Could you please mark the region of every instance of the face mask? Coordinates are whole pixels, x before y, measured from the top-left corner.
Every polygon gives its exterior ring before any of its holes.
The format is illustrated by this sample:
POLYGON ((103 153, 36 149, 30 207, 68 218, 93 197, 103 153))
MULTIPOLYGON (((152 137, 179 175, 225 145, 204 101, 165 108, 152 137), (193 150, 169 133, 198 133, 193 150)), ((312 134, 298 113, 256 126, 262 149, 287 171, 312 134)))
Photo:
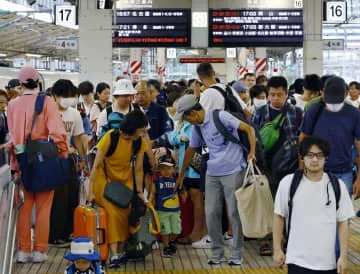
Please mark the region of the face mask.
POLYGON ((67 109, 71 106, 72 106, 74 102, 74 98, 61 98, 59 102, 61 107, 65 109, 67 109))
POLYGON ((344 105, 344 103, 334 104, 328 104, 326 103, 327 108, 332 112, 339 112, 342 108, 344 105))
POLYGON ((267 104, 267 100, 265 99, 260 99, 254 98, 253 101, 253 103, 256 109, 258 109, 267 104))

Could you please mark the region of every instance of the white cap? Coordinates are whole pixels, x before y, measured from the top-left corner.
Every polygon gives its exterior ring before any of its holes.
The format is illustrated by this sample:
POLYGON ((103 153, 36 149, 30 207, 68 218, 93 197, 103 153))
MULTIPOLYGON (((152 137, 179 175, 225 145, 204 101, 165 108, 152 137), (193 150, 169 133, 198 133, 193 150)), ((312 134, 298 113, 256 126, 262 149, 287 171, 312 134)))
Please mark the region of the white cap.
POLYGON ((133 86, 131 80, 127 79, 119 79, 115 84, 114 90, 112 95, 135 95, 137 92, 135 88, 133 86))

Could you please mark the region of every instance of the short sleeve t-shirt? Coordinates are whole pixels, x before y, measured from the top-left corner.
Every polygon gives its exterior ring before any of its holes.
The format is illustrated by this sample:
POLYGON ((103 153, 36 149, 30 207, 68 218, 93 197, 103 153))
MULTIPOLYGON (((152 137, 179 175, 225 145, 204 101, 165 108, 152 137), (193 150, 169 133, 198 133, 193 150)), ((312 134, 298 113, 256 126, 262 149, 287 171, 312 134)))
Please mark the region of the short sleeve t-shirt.
POLYGON ((154 181, 154 185, 156 190, 155 199, 156 200, 155 209, 160 211, 171 212, 175 212, 179 211, 179 200, 178 195, 175 191, 174 193, 174 189, 176 182, 176 178, 174 178, 160 177, 154 181))
MULTIPOLYGON (((205 111, 204 123, 199 125, 203 137, 209 151, 209 159, 207 163, 207 173, 211 176, 224 176, 236 173, 237 172, 246 167, 246 159, 244 159, 243 150, 240 145, 232 142, 225 142, 224 137, 216 128, 213 118, 213 111, 205 111)), ((220 111, 219 116, 220 120, 227 129, 237 138, 238 138, 237 128, 239 128, 241 121, 226 111, 220 111)), ((193 127, 190 138, 190 146, 194 148, 200 148, 202 141, 195 128, 193 127)))
POLYGON ((327 140, 330 144, 331 149, 331 153, 325 166, 325 170, 335 173, 346 173, 352 171, 352 147, 354 143, 354 140, 360 140, 360 111, 352 106, 347 104, 338 112, 330 112, 325 108, 320 115, 313 132, 311 132, 317 112, 320 108, 320 104, 316 103, 309 108, 304 117, 303 123, 300 130, 307 135, 315 135, 320 136, 327 140))
MULTIPOLYGON (((339 202, 339 209, 336 211, 336 205, 335 194, 327 174, 324 174, 322 178, 319 182, 313 182, 303 177, 293 199, 293 206, 291 222, 291 227, 287 249, 286 260, 286 264, 295 264, 302 267, 314 270, 331 270, 336 269, 335 243, 336 235, 337 222, 341 222, 346 221, 355 215, 352 203, 345 185, 343 181, 339 180, 341 194, 339 202)), ((288 221, 289 213, 288 203, 291 183, 294 175, 288 175, 282 179, 279 185, 275 200, 275 213, 283 217, 288 221)))
POLYGON ((84 133, 84 131, 83 122, 80 114, 79 111, 74 108, 70 107, 65 111, 60 113, 65 129, 67 136, 67 140, 68 146, 70 149, 70 145, 71 137, 76 136, 78 136, 84 133))

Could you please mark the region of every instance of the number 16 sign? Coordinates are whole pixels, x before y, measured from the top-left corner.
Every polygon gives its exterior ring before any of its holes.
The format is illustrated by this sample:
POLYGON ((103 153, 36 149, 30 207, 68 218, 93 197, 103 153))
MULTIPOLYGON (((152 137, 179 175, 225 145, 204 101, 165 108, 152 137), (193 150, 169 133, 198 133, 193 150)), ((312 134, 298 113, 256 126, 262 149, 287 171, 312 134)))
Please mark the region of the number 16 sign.
POLYGON ((58 5, 60 6, 55 6, 55 24, 58 25, 69 27, 71 27, 77 25, 77 8, 76 6, 66 5, 58 5))

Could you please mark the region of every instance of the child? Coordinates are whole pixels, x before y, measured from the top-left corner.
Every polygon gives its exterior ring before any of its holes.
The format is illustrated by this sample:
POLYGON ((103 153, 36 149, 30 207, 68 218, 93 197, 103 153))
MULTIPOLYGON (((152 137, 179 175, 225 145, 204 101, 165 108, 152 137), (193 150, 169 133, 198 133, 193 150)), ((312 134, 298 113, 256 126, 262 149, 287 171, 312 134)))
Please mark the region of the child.
POLYGON ((64 274, 105 274, 105 272, 101 266, 101 265, 96 262, 100 259, 100 255, 96 252, 94 252, 94 245, 92 241, 88 238, 77 238, 71 242, 71 251, 63 257, 73 263, 65 270, 64 274))
MULTIPOLYGON (((175 161, 171 156, 169 152, 167 154, 159 158, 159 171, 161 176, 155 180, 152 189, 150 199, 152 203, 155 199, 155 208, 157 211, 160 219, 162 240, 164 244, 164 248, 162 254, 163 257, 171 257, 175 254, 177 250, 175 242, 177 235, 181 233, 181 224, 179 204, 179 198, 177 193, 174 189, 176 181, 176 177, 174 176, 175 168, 175 161)), ((182 199, 186 199, 186 192, 181 192, 182 199)))

